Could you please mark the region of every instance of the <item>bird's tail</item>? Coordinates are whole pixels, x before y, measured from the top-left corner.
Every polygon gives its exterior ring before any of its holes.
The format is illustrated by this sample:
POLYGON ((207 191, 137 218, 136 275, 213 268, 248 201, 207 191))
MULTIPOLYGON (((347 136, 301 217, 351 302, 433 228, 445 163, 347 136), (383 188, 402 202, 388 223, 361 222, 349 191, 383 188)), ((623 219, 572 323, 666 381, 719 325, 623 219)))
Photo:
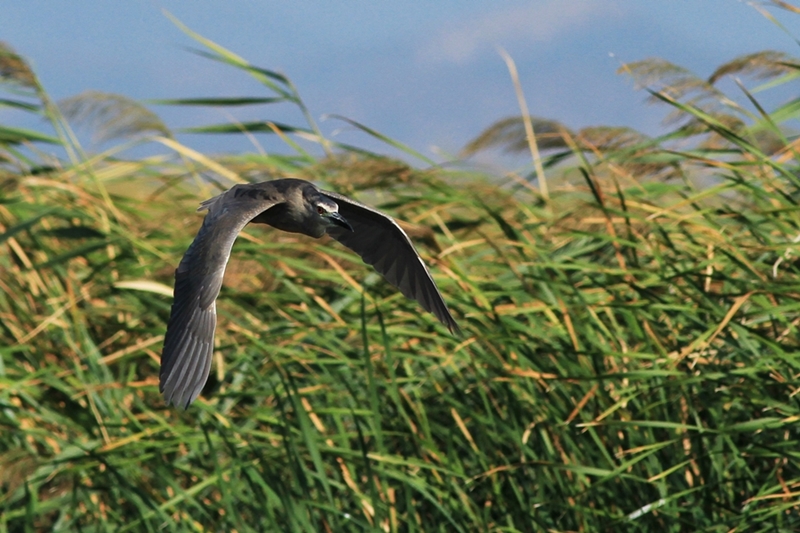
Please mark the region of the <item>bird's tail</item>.
POLYGON ((225 193, 224 192, 211 198, 201 202, 197 210, 199 212, 206 210, 211 210, 212 205, 216 203, 225 193))

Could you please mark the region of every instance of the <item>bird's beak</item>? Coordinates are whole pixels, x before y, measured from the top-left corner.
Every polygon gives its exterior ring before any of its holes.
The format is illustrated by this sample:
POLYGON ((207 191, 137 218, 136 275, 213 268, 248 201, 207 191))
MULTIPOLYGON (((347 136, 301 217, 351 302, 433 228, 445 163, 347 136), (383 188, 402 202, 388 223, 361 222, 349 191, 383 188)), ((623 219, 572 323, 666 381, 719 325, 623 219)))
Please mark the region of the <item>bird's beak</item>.
POLYGON ((336 225, 349 230, 350 232, 354 231, 352 227, 342 215, 337 212, 332 212, 328 216, 332 224, 336 225))

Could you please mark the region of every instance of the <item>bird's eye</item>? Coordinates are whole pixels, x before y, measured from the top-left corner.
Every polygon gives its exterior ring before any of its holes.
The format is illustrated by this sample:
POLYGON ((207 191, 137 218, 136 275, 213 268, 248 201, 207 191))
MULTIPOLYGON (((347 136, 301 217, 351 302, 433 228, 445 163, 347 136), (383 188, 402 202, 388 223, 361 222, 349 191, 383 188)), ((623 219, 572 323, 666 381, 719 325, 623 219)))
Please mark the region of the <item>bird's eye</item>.
POLYGON ((318 214, 322 215, 326 212, 325 211, 322 206, 317 206, 317 208, 318 214))

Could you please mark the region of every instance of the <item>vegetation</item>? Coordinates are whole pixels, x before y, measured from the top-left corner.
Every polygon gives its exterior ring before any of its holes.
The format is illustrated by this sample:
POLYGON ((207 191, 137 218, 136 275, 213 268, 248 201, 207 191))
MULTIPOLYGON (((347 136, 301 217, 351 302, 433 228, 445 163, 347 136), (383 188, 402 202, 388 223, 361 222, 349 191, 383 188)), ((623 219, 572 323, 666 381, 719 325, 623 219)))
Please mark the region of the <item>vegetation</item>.
POLYGON ((798 325, 800 321, 800 161, 797 139, 786 126, 800 113, 799 98, 765 111, 753 94, 798 82, 800 62, 766 52, 731 61, 706 80, 658 59, 623 67, 672 110, 670 134, 655 139, 624 129, 592 128, 574 132, 555 121, 516 118, 496 124, 467 147, 468 152, 495 146, 526 149, 524 121, 537 132, 550 192, 546 200, 526 175, 491 179, 473 172, 442 170, 397 141, 419 168, 323 138, 288 78, 250 64, 187 30, 204 48, 202 53, 264 83, 267 97, 171 101, 171 105, 294 105, 309 121, 301 127, 264 121, 197 127, 194 132, 270 133, 285 141, 291 155, 252 153, 211 157, 181 144, 151 110, 117 95, 85 94, 56 106, 25 62, 7 46, 0 52, 1 104, 48 118, 52 134, 0 125, 0 531, 601 531, 788 531, 800 528, 800 429, 798 325), (157 387, 159 355, 171 300, 172 272, 201 222, 193 207, 235 181, 297 175, 363 199, 407 221, 465 333, 455 339, 342 247, 261 227, 249 227, 236 244, 218 307, 217 351, 209 385, 187 412, 165 408, 157 387), (85 154, 73 136, 69 120, 90 123, 101 139, 117 139, 106 153, 85 154), (725 95, 717 84, 727 74, 767 79, 762 88, 725 95), (123 151, 143 143, 161 143, 169 155, 128 160, 123 151))

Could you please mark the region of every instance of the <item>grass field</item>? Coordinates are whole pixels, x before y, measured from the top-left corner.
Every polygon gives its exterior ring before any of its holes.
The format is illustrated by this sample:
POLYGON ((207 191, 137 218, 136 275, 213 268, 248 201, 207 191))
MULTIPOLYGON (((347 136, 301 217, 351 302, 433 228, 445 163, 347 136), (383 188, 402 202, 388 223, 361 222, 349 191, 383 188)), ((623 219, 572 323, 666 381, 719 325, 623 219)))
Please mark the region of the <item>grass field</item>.
MULTIPOLYGON (((800 112, 800 99, 766 111, 758 103, 758 91, 797 86, 800 62, 774 53, 760 53, 725 64, 708 81, 658 59, 625 66, 624 72, 645 84, 673 118, 671 132, 656 140, 626 129, 597 127, 573 132, 554 121, 531 119, 542 156, 540 173, 500 176, 445 170, 390 138, 386 145, 405 150, 409 164, 322 138, 311 119, 300 127, 261 122, 198 127, 193 131, 278 135, 290 154, 201 154, 180 143, 153 113, 123 97, 92 93, 55 105, 22 59, 6 48, 0 56, 2 105, 45 116, 51 125, 36 132, 0 126, 0 531, 390 531, 794 531, 800 529, 800 427, 798 329, 800 322, 800 143, 790 128, 800 112), (157 383, 160 351, 170 307, 173 271, 200 224, 197 203, 238 181, 297 175, 370 203, 411 224, 411 231, 464 333, 456 338, 338 244, 249 226, 236 243, 218 306, 217 348, 211 378, 201 398, 187 412, 165 408, 157 383), (87 154, 77 145, 71 123, 83 121, 112 143, 107 153, 87 154), (721 93, 716 81, 732 74, 755 82, 734 96, 721 93), (164 156, 128 160, 124 149, 144 143, 161 144, 164 156)), ((230 63, 233 75, 254 76, 265 88, 255 100, 172 101, 173 105, 241 105, 274 98, 311 116, 289 81, 194 35, 210 59, 230 63)), ((469 153, 491 147, 526 150, 525 121, 517 117, 490 127, 466 149, 469 153)))

